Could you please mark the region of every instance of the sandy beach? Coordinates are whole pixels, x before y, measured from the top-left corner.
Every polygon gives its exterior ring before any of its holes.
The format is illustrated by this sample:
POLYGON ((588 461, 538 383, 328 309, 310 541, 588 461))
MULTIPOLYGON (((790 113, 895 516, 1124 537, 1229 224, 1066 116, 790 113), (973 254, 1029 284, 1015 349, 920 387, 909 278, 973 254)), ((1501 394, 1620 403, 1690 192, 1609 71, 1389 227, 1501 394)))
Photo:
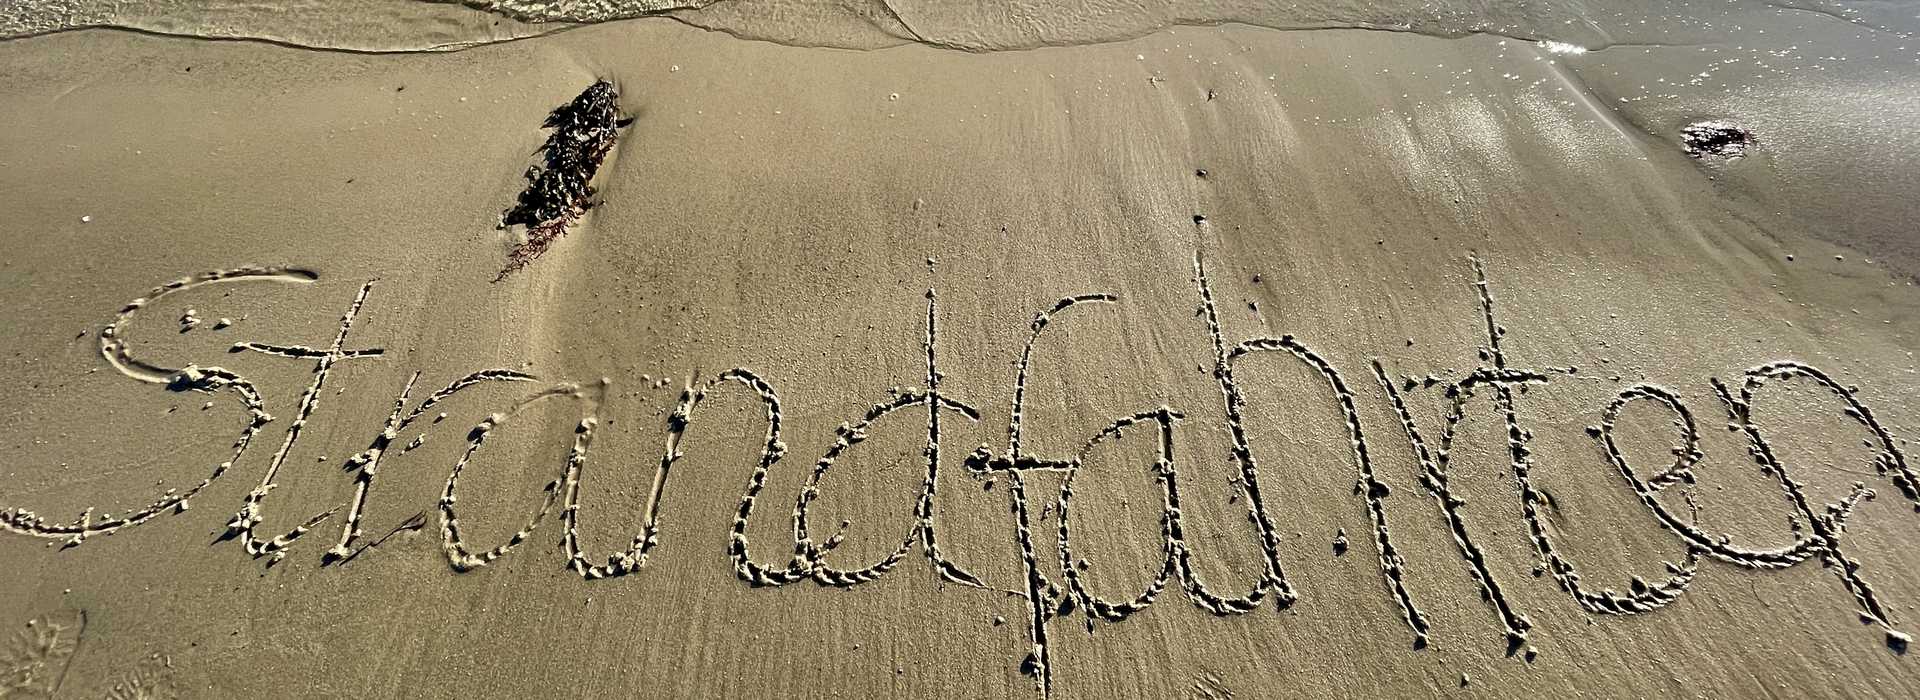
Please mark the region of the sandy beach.
POLYGON ((1920 172, 1920 18, 1899 3, 1793 3, 1477 10, 1464 3, 1244 6, 356 1, 339 4, 18 2, 0 17, 0 211, 12 229, 0 267, 6 338, 0 349, 0 697, 1906 697, 1920 692, 1910 635, 1920 633, 1920 483, 1909 437, 1920 432, 1920 247, 1913 231, 1920 172))

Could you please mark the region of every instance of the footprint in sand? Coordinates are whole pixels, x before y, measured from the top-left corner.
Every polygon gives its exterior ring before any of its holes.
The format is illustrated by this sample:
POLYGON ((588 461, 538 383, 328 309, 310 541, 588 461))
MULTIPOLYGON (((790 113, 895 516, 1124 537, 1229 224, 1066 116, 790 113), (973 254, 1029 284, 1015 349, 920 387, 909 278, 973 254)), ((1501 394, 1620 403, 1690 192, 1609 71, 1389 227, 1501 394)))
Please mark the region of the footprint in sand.
POLYGON ((106 694, 107 700, 170 700, 180 697, 174 678, 173 668, 169 657, 159 653, 153 653, 143 659, 123 675, 106 694))
POLYGON ((0 699, 51 698, 60 688, 73 655, 78 646, 86 621, 85 612, 76 610, 63 610, 40 616, 29 621, 14 633, 0 653, 0 699))
MULTIPOLYGON (((35 617, 15 632, 0 651, 0 700, 19 700, 57 697, 60 693, 71 661, 81 641, 86 624, 86 613, 80 610, 62 610, 35 617)), ((170 700, 179 697, 170 658, 163 654, 153 652, 122 675, 104 695, 110 700, 170 700)))

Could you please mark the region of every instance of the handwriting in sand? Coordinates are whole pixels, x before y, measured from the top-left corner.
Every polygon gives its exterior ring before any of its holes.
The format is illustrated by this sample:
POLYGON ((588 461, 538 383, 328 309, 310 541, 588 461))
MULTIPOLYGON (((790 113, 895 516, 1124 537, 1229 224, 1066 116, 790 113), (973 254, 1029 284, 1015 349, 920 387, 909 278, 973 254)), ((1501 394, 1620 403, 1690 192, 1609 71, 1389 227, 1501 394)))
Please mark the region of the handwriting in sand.
MULTIPOLYGON (((793 541, 785 562, 765 563, 750 548, 746 529, 771 472, 785 458, 781 400, 771 381, 745 368, 732 369, 684 389, 665 426, 668 441, 655 469, 641 527, 628 548, 595 565, 579 545, 580 489, 607 381, 585 386, 567 381, 540 388, 470 429, 465 450, 449 471, 437 508, 442 549, 454 570, 478 569, 514 551, 558 508, 566 566, 590 580, 638 572, 661 542, 660 504, 686 435, 707 396, 730 387, 750 393, 764 408, 765 438, 731 527, 725 551, 740 579, 754 586, 781 586, 810 580, 822 586, 851 587, 877 581, 919 549, 939 578, 962 586, 1012 594, 1026 601, 1030 652, 1022 668, 1045 693, 1052 687, 1051 624, 1080 613, 1088 624, 1123 622, 1176 584, 1194 605, 1216 616, 1246 615, 1268 601, 1284 609, 1300 597, 1284 570, 1274 516, 1287 507, 1270 502, 1243 415, 1248 406, 1234 368, 1257 355, 1292 359, 1323 379, 1344 422, 1356 472, 1354 493, 1367 507, 1383 588, 1399 607, 1416 649, 1426 646, 1431 624, 1403 583, 1408 565, 1395 546, 1383 501, 1391 492, 1375 473, 1369 439, 1346 377, 1319 353, 1291 335, 1231 342, 1223 336, 1205 260, 1195 255, 1192 279, 1213 348, 1212 374, 1224 403, 1237 475, 1232 481, 1256 529, 1263 557, 1258 579, 1242 589, 1222 591, 1200 579, 1182 523, 1177 427, 1184 417, 1174 406, 1151 407, 1116 418, 1072 455, 1035 455, 1023 450, 1023 408, 1034 348, 1053 325, 1095 306, 1120 303, 1112 293, 1069 296, 1034 316, 1014 377, 1005 444, 974 449, 962 463, 984 482, 1005 478, 1024 578, 1016 591, 991 586, 942 553, 936 509, 944 420, 981 421, 983 411, 942 391, 936 291, 926 291, 924 388, 901 389, 840 429, 833 444, 816 462, 791 511, 793 541), (1089 592, 1090 563, 1076 552, 1069 524, 1076 475, 1091 450, 1131 429, 1156 436, 1163 564, 1134 598, 1108 601, 1089 592), (915 523, 892 552, 864 567, 842 570, 824 560, 843 540, 839 531, 824 536, 807 517, 823 476, 883 418, 904 410, 925 415, 924 475, 914 507, 915 523), (503 542, 488 546, 471 542, 461 533, 459 477, 501 424, 548 400, 576 400, 587 405, 563 464, 525 525, 503 542), (1057 494, 1033 494, 1027 477, 1042 470, 1062 474, 1057 494), (1050 509, 1058 522, 1050 554, 1033 524, 1050 509), (1041 571, 1046 556, 1058 556, 1061 581, 1041 571)), ((1710 380, 1731 428, 1745 435, 1752 459, 1780 487, 1795 537, 1789 546, 1756 550, 1698 527, 1691 512, 1677 513, 1657 497, 1666 487, 1694 482, 1693 468, 1702 458, 1694 413, 1671 390, 1642 382, 1618 392, 1587 432, 1658 524, 1689 550, 1654 583, 1633 575, 1626 593, 1592 587, 1541 522, 1545 495, 1533 486, 1529 431, 1516 413, 1517 389, 1573 373, 1573 369, 1511 367, 1502 346, 1507 330, 1496 320, 1493 290, 1479 258, 1470 265, 1484 325, 1483 365, 1456 379, 1392 380, 1377 357, 1369 366, 1420 469, 1418 477, 1507 637, 1507 654, 1534 658, 1528 639, 1532 623, 1512 605, 1461 514, 1466 499, 1448 485, 1449 458, 1457 428, 1476 397, 1486 397, 1504 425, 1509 466, 1538 564, 1579 606, 1592 613, 1624 615, 1653 611, 1676 600, 1694 579, 1701 556, 1752 569, 1784 569, 1815 558, 1833 572, 1865 621, 1880 630, 1896 653, 1909 644, 1842 541, 1845 523, 1855 505, 1875 493, 1862 482, 1838 504, 1815 504, 1779 457, 1752 412, 1753 397, 1772 383, 1810 382, 1836 396, 1846 416, 1867 431, 1878 472, 1920 509, 1920 483, 1894 438, 1850 388, 1810 365, 1784 360, 1747 369, 1736 385, 1710 380), (1677 431, 1673 462, 1652 467, 1631 464, 1616 442, 1615 421, 1634 402, 1670 413, 1677 431), (1437 388, 1449 401, 1442 426, 1419 426, 1402 393, 1437 388)), ((375 285, 368 281, 348 304, 335 334, 320 347, 242 341, 230 349, 311 363, 311 377, 268 464, 227 524, 226 534, 251 555, 278 562, 299 541, 330 520, 338 525, 337 540, 322 556, 325 563, 350 559, 368 547, 361 519, 386 453, 419 447, 436 406, 467 389, 491 383, 536 383, 536 376, 507 368, 472 372, 415 401, 418 371, 401 388, 381 432, 345 465, 355 485, 351 500, 318 513, 288 532, 268 536, 256 531, 280 474, 339 363, 382 358, 384 350, 349 342, 375 285)), ((248 413, 227 457, 190 489, 169 490, 147 505, 115 514, 92 507, 72 521, 54 521, 22 508, 0 510, 0 528, 73 545, 189 508, 190 500, 231 469, 268 426, 276 422, 252 380, 213 366, 162 367, 133 356, 125 336, 135 315, 164 296, 199 286, 253 281, 313 282, 316 273, 290 268, 238 268, 173 281, 128 304, 98 335, 103 360, 129 378, 179 391, 227 394, 248 413)), ((1688 512, 1700 506, 1688 491, 1688 512)))

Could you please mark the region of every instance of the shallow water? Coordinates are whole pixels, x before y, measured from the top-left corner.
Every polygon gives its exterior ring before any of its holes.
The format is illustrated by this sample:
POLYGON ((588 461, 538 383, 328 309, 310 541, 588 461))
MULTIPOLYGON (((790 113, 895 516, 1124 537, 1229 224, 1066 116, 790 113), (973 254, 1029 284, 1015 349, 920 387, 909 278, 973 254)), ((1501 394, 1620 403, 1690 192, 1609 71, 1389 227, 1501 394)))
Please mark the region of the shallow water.
POLYGON ((384 52, 445 50, 541 34, 589 23, 658 16, 742 37, 794 45, 865 49, 912 43, 972 51, 1011 50, 1112 41, 1140 36, 1169 26, 1239 23, 1282 29, 1348 27, 1448 36, 1487 34, 1555 42, 1571 49, 1715 42, 1752 34, 1751 25, 1784 15, 1803 14, 1905 38, 1920 28, 1920 12, 1900 3, 1793 0, 1782 2, 1751 0, 1707 4, 1680 0, 1537 2, 1331 0, 1273 4, 1251 0, 1004 0, 993 2, 950 2, 938 0, 487 0, 458 3, 439 0, 295 0, 270 4, 249 0, 23 0, 0 5, 0 37, 14 37, 91 27, 110 27, 207 38, 248 38, 316 48, 384 52))

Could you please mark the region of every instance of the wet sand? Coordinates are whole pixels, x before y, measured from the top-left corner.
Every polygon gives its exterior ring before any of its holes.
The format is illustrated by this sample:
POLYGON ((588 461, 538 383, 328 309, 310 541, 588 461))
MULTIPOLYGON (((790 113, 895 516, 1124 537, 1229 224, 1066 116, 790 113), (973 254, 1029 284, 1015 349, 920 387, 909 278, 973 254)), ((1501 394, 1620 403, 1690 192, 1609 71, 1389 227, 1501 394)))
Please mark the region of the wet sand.
POLYGON ((452 51, 378 54, 90 28, 0 41, 0 205, 14 231, 0 277, 8 296, 0 482, 0 624, 12 626, 0 686, 88 697, 143 688, 177 696, 899 696, 1912 695, 1919 676, 1900 636, 1920 631, 1908 435, 1919 427, 1913 244, 1915 46, 1893 29, 1785 10, 1747 17, 1734 42, 1566 50, 1511 36, 1223 25, 1156 28, 1124 41, 968 52, 915 43, 871 50, 786 46, 658 18, 606 23, 452 51), (614 85, 627 123, 593 178, 592 207, 531 264, 502 276, 525 227, 499 228, 549 135, 542 121, 599 79, 614 85), (1693 158, 1680 129, 1711 119, 1751 131, 1745 156, 1693 158))

